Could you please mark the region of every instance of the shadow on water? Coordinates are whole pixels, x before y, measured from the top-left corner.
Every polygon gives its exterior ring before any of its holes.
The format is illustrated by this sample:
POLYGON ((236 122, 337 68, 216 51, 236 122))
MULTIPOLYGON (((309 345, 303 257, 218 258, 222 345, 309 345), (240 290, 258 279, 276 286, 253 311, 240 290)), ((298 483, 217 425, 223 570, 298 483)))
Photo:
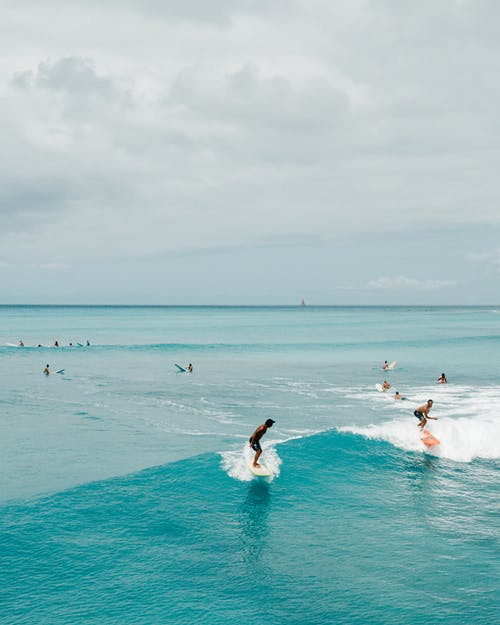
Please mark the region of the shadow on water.
POLYGON ((427 477, 432 477, 432 472, 439 468, 440 458, 436 456, 432 456, 427 454, 424 454, 410 459, 405 463, 407 472, 410 479, 417 480, 427 477))
POLYGON ((435 531, 439 516, 438 512, 441 508, 441 503, 446 494, 448 485, 447 472, 441 458, 425 454, 411 459, 406 462, 406 475, 409 485, 409 494, 414 512, 417 516, 419 524, 426 530, 430 528, 435 531))
POLYGON ((440 466, 440 458, 424 454, 407 460, 405 463, 406 474, 409 481, 410 488, 416 493, 429 491, 433 489, 436 478, 436 473, 440 466))
POLYGON ((270 493, 270 483, 262 479, 252 480, 249 484, 246 497, 240 508, 239 522, 240 528, 240 541, 243 559, 246 564, 253 569, 259 568, 261 577, 263 575, 261 558, 269 535, 268 518, 271 500, 270 493))

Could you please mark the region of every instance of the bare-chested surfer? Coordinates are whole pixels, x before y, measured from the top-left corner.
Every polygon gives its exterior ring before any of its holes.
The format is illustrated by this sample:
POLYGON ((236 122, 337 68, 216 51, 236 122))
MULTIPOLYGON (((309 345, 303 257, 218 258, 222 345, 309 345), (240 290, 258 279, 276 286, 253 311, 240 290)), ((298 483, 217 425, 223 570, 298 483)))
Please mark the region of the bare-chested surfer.
POLYGON ((276 422, 272 419, 267 419, 266 422, 258 427, 249 439, 250 447, 256 452, 253 464, 254 467, 259 467, 258 460, 262 453, 262 449, 260 445, 260 440, 269 428, 276 422))
POLYGON ((423 430, 425 426, 428 419, 438 420, 438 418, 429 416, 429 412, 433 405, 433 400, 429 399, 426 404, 421 406, 414 411, 414 416, 419 419, 419 427, 423 430))

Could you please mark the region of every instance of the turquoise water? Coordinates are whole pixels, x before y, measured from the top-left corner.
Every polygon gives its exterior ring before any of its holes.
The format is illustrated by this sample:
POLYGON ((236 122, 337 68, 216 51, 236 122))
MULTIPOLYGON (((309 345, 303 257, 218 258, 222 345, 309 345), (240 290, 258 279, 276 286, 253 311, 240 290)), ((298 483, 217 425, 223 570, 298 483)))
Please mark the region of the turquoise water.
POLYGON ((499 605, 499 503, 498 474, 500 451, 500 314, 496 308, 226 308, 0 307, 1 445, 0 623, 190 624, 469 623, 496 623, 499 605), (270 415, 277 423, 263 438, 263 461, 274 471, 273 480, 253 479, 244 459, 249 434, 270 415), (435 403, 429 428, 442 442, 431 454, 421 444, 412 410, 431 396, 435 403), (385 379, 410 399, 399 403, 373 387, 385 379), (193 374, 176 374, 175 363, 195 365, 193 374), (385 359, 399 362, 392 372, 383 372, 380 365, 385 359), (53 370, 65 368, 64 375, 41 375, 47 362, 53 370), (438 385, 435 378, 445 370, 450 384, 438 385), (64 347, 30 347, 57 341, 64 347), (90 339, 91 347, 67 346, 90 339), (26 348, 10 347, 20 339, 26 348))

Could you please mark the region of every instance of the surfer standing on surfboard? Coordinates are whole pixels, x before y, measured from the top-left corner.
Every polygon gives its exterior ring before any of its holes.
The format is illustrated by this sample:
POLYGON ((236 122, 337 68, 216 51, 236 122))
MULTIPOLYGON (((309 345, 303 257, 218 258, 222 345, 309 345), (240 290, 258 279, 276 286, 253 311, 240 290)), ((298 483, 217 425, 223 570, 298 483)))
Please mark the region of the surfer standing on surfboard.
POLYGON ((266 422, 258 427, 249 439, 250 447, 256 452, 253 464, 254 467, 259 467, 258 460, 262 453, 262 449, 260 445, 260 440, 269 428, 276 422, 272 419, 267 419, 266 422))
POLYGON ((417 408, 414 412, 414 416, 419 419, 419 427, 423 430, 425 426, 428 419, 438 420, 438 418, 429 416, 429 412, 433 405, 433 400, 429 399, 426 404, 417 408))

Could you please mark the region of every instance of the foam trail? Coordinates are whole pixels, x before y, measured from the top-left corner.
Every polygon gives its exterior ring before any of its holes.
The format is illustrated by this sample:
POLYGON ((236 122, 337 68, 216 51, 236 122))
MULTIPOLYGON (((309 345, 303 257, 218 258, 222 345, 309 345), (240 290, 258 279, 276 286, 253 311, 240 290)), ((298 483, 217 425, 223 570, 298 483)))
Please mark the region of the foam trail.
MULTIPOLYGON (((253 458, 255 452, 251 450, 248 444, 245 444, 243 448, 236 450, 220 452, 222 460, 222 467, 230 477, 242 481, 250 481, 253 479, 262 479, 252 474, 247 465, 247 458, 253 458)), ((261 458, 265 466, 269 468, 273 475, 265 479, 271 480, 279 476, 280 472, 281 459, 272 443, 262 444, 263 452, 261 458)))

